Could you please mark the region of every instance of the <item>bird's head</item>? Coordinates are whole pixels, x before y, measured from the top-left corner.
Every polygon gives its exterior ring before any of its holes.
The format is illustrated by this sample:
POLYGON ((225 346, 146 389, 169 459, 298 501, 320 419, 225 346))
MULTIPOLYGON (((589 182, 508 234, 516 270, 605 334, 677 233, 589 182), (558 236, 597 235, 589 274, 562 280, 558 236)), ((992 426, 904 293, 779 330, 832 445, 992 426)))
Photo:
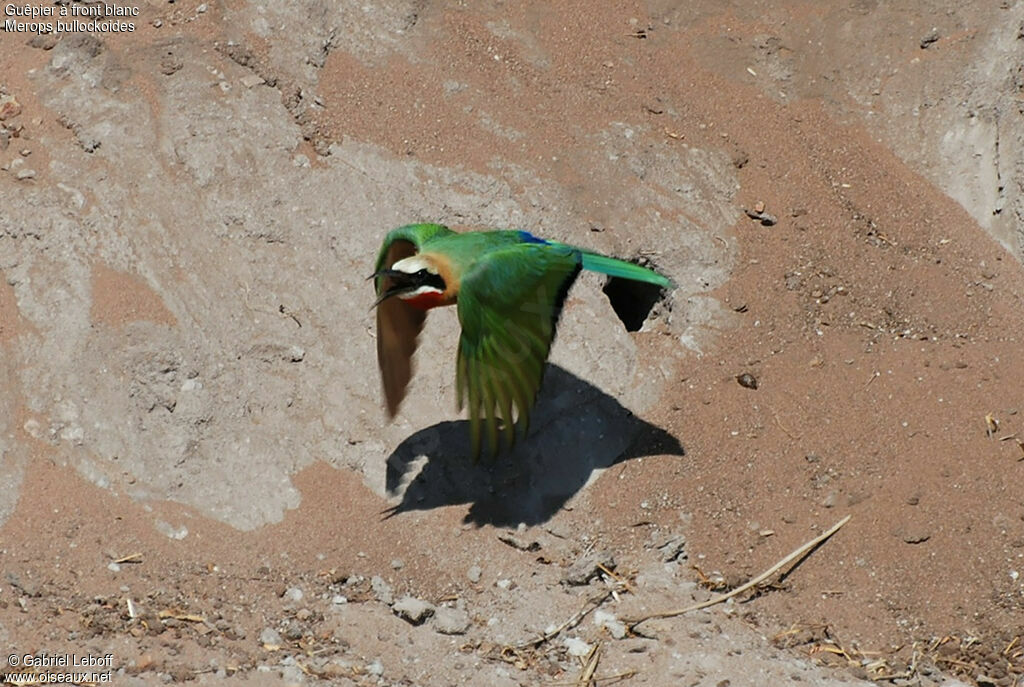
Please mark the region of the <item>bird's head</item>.
POLYGON ((439 271, 437 263, 428 255, 416 254, 397 261, 388 268, 379 271, 373 275, 378 281, 378 299, 375 306, 394 296, 407 300, 414 301, 424 297, 440 298, 445 293, 447 286, 439 271))

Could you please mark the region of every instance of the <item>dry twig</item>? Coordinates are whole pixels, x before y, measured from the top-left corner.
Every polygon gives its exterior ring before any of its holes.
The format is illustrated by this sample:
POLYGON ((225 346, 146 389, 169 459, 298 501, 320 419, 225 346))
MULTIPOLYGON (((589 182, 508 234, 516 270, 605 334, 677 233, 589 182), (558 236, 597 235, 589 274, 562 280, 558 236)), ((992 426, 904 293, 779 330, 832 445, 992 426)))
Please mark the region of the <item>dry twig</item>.
POLYGON ((124 556, 113 561, 113 562, 117 564, 136 563, 142 563, 143 554, 140 552, 134 553, 124 556))
POLYGON ((852 516, 847 515, 827 531, 806 543, 794 551, 767 570, 748 582, 726 593, 716 596, 711 599, 678 609, 650 614, 637 619, 628 621, 630 631, 634 631, 637 626, 649 620, 660 618, 668 618, 709 607, 725 601, 746 591, 766 580, 788 564, 801 558, 817 546, 829 538, 848 522, 852 516))
POLYGON ((587 657, 580 675, 576 683, 577 687, 590 687, 593 683, 593 677, 600 659, 600 642, 592 648, 587 657))
POLYGON ((559 626, 551 631, 546 632, 538 638, 531 640, 511 648, 515 651, 531 648, 536 648, 552 639, 562 632, 576 626, 580 622, 591 612, 602 605, 605 601, 613 595, 615 589, 610 589, 602 593, 591 598, 584 607, 559 626))

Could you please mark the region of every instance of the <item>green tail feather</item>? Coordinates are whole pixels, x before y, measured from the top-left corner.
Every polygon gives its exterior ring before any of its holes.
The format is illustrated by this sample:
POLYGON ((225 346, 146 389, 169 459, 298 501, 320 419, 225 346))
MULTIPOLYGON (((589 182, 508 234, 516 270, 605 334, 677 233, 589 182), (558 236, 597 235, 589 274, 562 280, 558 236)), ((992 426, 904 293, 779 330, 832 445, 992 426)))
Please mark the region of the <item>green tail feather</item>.
POLYGON ((621 260, 581 250, 582 254, 582 265, 584 269, 601 273, 611 276, 654 284, 663 288, 672 288, 672 282, 667 278, 647 268, 621 260))

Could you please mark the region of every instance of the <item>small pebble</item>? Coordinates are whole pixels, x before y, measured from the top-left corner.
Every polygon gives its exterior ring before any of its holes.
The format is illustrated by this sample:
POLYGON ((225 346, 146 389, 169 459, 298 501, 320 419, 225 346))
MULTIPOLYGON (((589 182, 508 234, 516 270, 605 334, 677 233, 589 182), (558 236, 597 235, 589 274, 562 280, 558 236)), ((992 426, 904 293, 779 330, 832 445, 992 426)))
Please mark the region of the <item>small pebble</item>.
POLYGON ((758 387, 758 382, 756 378, 749 373, 742 373, 736 377, 737 382, 742 386, 749 389, 756 390, 758 387))
POLYGON ((398 570, 402 569, 404 566, 404 562, 400 559, 396 559, 398 558, 392 560, 390 564, 393 569, 398 570))
POLYGON ((592 649, 591 645, 581 639, 574 637, 566 637, 562 642, 571 656, 580 657, 584 657, 588 655, 592 649))
POLYGON ((248 88, 252 88, 259 85, 265 83, 264 79, 260 76, 253 74, 242 77, 240 81, 244 87, 248 88))
POLYGON ((293 587, 286 590, 284 597, 288 600, 293 602, 297 602, 302 600, 304 596, 302 590, 297 587, 293 587))
POLYGON ((393 600, 392 590, 389 584, 380 576, 373 576, 371 579, 371 588, 375 595, 378 601, 387 604, 391 604, 393 600))
POLYGON ((468 578, 471 582, 476 583, 480 582, 482 575, 482 569, 478 566, 475 565, 470 567, 467 573, 468 578))
POLYGON ((415 625, 421 624, 436 612, 434 605, 426 601, 409 596, 407 596, 395 602, 392 608, 393 612, 400 617, 415 625))
POLYGON ((260 635, 260 642, 266 647, 280 647, 283 643, 283 639, 280 634, 272 628, 268 627, 263 629, 260 635))
POLYGON ((459 608, 443 607, 435 608, 433 623, 433 627, 438 633, 448 635, 464 635, 471 625, 471 621, 467 612, 459 608))
POLYGON ((297 622, 291 622, 287 627, 285 631, 285 637, 290 640, 295 641, 301 640, 304 634, 304 630, 301 624, 297 622))
POLYGON ((602 572, 601 567, 611 570, 616 569, 616 562, 613 555, 607 551, 596 551, 580 558, 569 567, 564 578, 564 582, 570 585, 578 586, 588 584, 591 579, 599 576, 602 572))
POLYGON ((908 529, 910 530, 905 530, 900 533, 900 537, 906 544, 920 544, 930 540, 930 532, 920 529, 908 529))
POLYGON ((615 614, 599 609, 594 612, 594 622, 597 626, 605 628, 614 639, 623 639, 627 633, 627 629, 624 623, 616 618, 615 614))
POLYGON ((25 180, 35 178, 37 174, 35 170, 30 168, 18 170, 15 176, 19 180, 25 180))

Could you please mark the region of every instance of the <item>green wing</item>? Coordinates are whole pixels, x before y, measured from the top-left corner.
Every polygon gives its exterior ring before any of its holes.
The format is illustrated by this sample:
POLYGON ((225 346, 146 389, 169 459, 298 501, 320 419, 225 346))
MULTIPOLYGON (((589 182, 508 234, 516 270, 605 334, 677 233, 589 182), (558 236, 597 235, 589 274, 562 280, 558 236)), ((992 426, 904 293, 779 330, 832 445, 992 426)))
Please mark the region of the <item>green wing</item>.
MULTIPOLYGON (((377 305, 377 353, 383 389, 389 416, 394 417, 402 400, 413 372, 412 359, 426 315, 424 311, 414 308, 398 298, 390 298, 377 305)), ((397 228, 388 233, 381 247, 376 264, 375 273, 390 267, 399 260, 417 253, 426 242, 435 237, 453 233, 446 226, 435 224, 414 224, 397 228)), ((375 289, 378 297, 390 287, 389 277, 377 276, 375 280, 375 289)))
POLYGON ((458 296, 458 314, 462 329, 457 360, 457 403, 460 410, 468 402, 473 456, 480 457, 482 429, 486 429, 491 454, 498 451, 498 422, 502 423, 506 446, 511 447, 515 440, 517 424, 523 435, 528 427, 530 412, 541 383, 545 362, 555 335, 557 321, 568 292, 582 267, 580 252, 572 247, 525 243, 494 251, 481 258, 463 277, 458 296))

